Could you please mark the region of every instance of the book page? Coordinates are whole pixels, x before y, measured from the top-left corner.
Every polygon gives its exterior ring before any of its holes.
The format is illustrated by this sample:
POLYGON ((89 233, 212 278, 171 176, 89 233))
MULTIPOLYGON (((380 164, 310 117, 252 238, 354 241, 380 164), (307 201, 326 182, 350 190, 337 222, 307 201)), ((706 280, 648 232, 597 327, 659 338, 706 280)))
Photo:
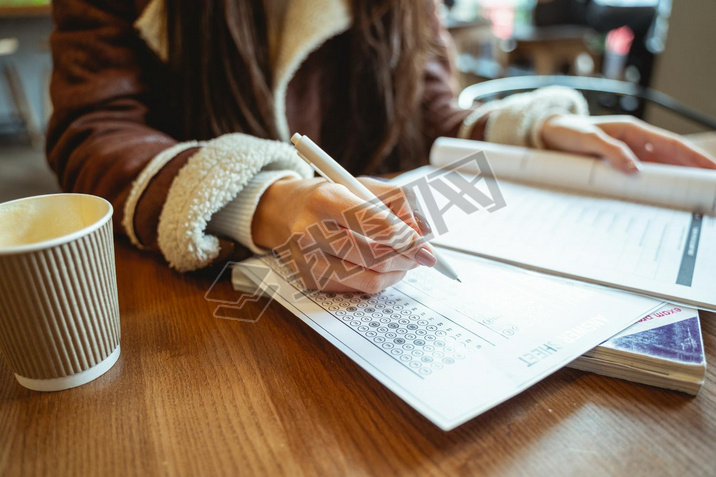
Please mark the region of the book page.
POLYGON ((289 279, 290 271, 272 256, 254 258, 241 264, 243 273, 250 277, 275 299, 405 401, 442 429, 450 430, 515 395, 573 360, 580 355, 662 305, 660 301, 613 290, 603 290, 579 282, 541 275, 467 255, 445 252, 446 256, 456 268, 463 282, 459 284, 424 266, 412 270, 402 282, 378 294, 326 293, 305 290, 289 279))
POLYGON ((716 216, 716 171, 649 163, 641 163, 642 170, 638 174, 628 175, 615 169, 602 160, 577 155, 450 138, 439 138, 434 144, 430 154, 431 166, 444 167, 476 151, 484 151, 496 178, 549 188, 554 188, 586 194, 615 198, 634 202, 645 203, 716 216))
MULTIPOLYGON (((447 225, 448 232, 432 241, 437 245, 537 270, 654 296, 673 302, 687 304, 716 311, 716 218, 682 211, 610 199, 576 195, 564 192, 552 191, 504 181, 497 181, 506 205, 492 214, 481 210, 469 215, 454 206, 441 218, 447 225)), ((421 170, 401 176, 400 181, 406 181, 414 174, 425 174, 421 170)))

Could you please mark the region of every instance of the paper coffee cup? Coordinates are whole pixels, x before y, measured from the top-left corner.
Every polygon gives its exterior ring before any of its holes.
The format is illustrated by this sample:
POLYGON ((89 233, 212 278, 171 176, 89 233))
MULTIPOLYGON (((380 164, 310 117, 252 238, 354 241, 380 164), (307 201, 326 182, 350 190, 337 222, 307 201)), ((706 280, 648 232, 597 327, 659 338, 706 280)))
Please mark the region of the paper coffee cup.
POLYGON ((111 204, 102 198, 81 194, 55 194, 21 199, 0 204, 0 352, 21 384, 30 389, 41 391, 56 391, 82 385, 100 376, 113 366, 120 354, 120 329, 111 216, 113 212, 111 204))

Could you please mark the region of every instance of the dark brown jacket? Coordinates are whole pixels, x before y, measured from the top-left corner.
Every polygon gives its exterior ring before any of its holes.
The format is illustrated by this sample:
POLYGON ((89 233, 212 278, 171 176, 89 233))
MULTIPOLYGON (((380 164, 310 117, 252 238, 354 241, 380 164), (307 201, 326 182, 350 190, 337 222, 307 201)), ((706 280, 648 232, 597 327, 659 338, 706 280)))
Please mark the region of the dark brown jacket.
MULTIPOLYGON (((111 201, 115 209, 115 229, 120 233, 124 206, 133 181, 151 159, 178 141, 171 133, 172 121, 162 95, 170 79, 159 51, 149 46, 152 42, 143 39, 135 24, 150 2, 146 0, 54 0, 53 11, 56 28, 51 37, 54 68, 51 84, 51 93, 54 109, 48 133, 47 150, 48 159, 64 190, 100 195, 111 201)), ((336 48, 335 38, 327 40, 305 58, 288 83, 285 98, 286 123, 290 132, 299 131, 320 140, 322 128, 329 127, 335 121, 330 117, 322 117, 318 102, 332 99, 332 91, 324 89, 325 78, 321 79, 324 70, 328 69, 336 48)), ((461 121, 467 113, 454 107, 450 63, 443 57, 428 60, 424 76, 424 132, 431 140, 441 135, 454 136, 461 121)), ((198 149, 192 148, 176 156, 154 177, 137 204, 133 221, 137 236, 147 248, 157 249, 157 224, 169 189, 177 173, 198 149)), ((442 42, 446 34, 434 17, 435 34, 442 42)))

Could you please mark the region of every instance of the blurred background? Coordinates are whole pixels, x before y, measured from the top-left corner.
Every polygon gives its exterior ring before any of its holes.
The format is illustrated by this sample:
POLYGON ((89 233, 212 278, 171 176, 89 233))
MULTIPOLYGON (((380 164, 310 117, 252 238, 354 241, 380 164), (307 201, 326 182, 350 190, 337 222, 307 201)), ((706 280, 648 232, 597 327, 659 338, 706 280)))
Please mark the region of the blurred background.
MULTIPOLYGON (((467 107, 474 101, 487 101, 547 84, 562 83, 582 90, 589 101, 593 114, 632 114, 664 128, 683 134, 693 134, 716 129, 716 93, 713 84, 716 73, 716 37, 713 33, 713 20, 716 16, 716 0, 446 0, 440 6, 441 16, 455 43, 456 89, 461 92, 460 104, 467 107)), ((48 41, 52 26, 49 0, 0 0, 0 201, 59 190, 55 180, 45 163, 43 152, 44 132, 51 110, 47 88, 52 69, 48 41)), ((713 142, 712 135, 695 135, 694 141, 713 142)))
MULTIPOLYGON (((709 0, 575 0, 447 0, 443 8, 443 18, 456 43, 457 53, 455 60, 461 89, 473 84, 499 78, 535 75, 559 75, 624 81, 624 90, 640 91, 643 87, 667 94, 678 108, 696 109, 711 118, 716 117, 716 93, 712 79, 716 73, 716 55, 711 53, 716 44, 711 18, 716 18, 716 2, 709 0)), ((587 94, 593 114, 616 113, 632 114, 662 127, 683 134, 714 128, 685 118, 683 114, 671 112, 633 95, 587 94)), ((563 80, 578 85, 615 86, 615 83, 570 79, 563 80)))

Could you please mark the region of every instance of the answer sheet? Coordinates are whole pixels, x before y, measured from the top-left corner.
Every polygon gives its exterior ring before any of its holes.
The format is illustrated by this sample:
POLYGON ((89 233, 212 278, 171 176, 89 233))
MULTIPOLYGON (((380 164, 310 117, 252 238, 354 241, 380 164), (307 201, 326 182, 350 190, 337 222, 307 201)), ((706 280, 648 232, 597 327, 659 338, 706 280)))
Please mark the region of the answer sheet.
POLYGON ((446 251, 444 255, 456 269, 463 283, 452 282, 432 269, 421 267, 411 271, 403 281, 379 294, 324 293, 303 291, 294 281, 286 280, 288 269, 272 256, 255 257, 238 266, 276 300, 343 352, 374 377, 443 430, 450 430, 517 394, 661 306, 660 301, 619 291, 603 289, 575 281, 552 277, 467 255, 446 251))

